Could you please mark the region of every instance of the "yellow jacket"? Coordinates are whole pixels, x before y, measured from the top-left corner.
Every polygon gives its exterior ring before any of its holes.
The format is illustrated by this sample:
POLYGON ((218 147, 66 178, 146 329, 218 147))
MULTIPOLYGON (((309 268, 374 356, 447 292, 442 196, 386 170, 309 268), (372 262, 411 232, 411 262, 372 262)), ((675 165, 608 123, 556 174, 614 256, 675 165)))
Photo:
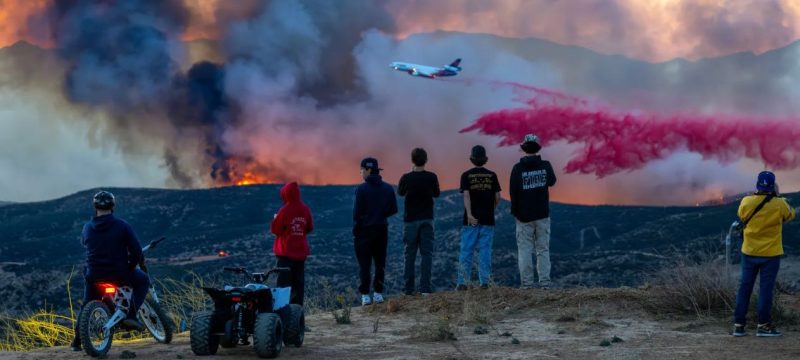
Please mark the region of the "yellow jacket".
MULTIPOLYGON (((744 239, 741 251, 746 255, 766 257, 780 256, 784 254, 782 243, 782 232, 783 224, 795 218, 795 211, 783 197, 775 197, 764 205, 762 209, 751 219, 744 231, 744 239)), ((766 195, 757 194, 743 198, 738 210, 738 215, 742 222, 747 219, 764 199, 766 195)))

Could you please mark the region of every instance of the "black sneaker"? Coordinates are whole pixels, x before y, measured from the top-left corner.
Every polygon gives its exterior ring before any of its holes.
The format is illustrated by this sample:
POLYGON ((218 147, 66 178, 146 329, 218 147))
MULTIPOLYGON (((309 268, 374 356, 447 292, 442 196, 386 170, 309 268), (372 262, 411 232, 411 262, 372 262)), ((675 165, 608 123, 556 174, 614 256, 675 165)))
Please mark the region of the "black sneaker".
POLYGON ((489 285, 487 284, 481 284, 480 287, 481 289, 485 290, 489 288, 489 285))
POLYGON ((734 324, 734 329, 732 335, 735 337, 742 337, 747 335, 745 328, 745 325, 738 324, 734 324))
POLYGON ((782 336, 782 333, 777 330, 772 324, 768 323, 769 324, 759 324, 757 329, 757 333, 756 336, 759 337, 777 337, 782 336))
POLYGON ((75 338, 72 342, 70 346, 70 350, 76 352, 78 352, 82 351, 82 348, 80 340, 77 338, 75 338))
POLYGON ((140 331, 144 330, 144 326, 138 319, 128 318, 127 318, 122 321, 122 326, 125 330, 134 331, 140 331))
POLYGON ((459 284, 456 289, 458 291, 464 291, 468 290, 468 288, 467 286, 463 284, 459 284))

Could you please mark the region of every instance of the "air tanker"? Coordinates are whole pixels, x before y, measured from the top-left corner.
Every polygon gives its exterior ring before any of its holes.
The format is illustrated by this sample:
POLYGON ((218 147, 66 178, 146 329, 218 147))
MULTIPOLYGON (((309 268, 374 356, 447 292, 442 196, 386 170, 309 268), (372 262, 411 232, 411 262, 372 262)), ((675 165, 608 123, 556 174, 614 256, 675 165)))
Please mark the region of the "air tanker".
POLYGON ((393 62, 389 65, 395 70, 405 72, 412 76, 416 76, 434 79, 438 77, 445 77, 457 75, 463 69, 459 66, 462 59, 458 58, 450 64, 440 67, 422 65, 400 62, 393 62))

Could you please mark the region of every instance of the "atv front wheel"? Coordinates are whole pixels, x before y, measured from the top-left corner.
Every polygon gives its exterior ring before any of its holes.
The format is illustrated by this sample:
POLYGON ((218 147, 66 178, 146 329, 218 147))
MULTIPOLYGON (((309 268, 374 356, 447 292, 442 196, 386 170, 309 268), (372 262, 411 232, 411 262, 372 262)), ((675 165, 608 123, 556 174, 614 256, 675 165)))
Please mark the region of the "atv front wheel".
POLYGON ((194 353, 199 356, 213 355, 217 353, 219 342, 219 336, 213 333, 213 323, 214 317, 213 312, 198 312, 193 315, 190 331, 190 338, 191 348, 194 353))
POLYGON ((276 358, 280 353, 283 346, 283 326, 280 318, 277 314, 271 313, 262 313, 257 315, 255 323, 253 337, 255 350, 258 356, 262 358, 276 358))

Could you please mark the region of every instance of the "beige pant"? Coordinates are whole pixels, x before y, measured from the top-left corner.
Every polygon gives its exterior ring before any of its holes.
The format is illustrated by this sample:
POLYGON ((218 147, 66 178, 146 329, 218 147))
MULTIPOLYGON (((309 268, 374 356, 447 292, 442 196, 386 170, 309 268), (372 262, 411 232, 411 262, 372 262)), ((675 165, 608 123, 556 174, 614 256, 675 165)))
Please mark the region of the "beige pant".
POLYGON ((550 281, 550 273, 551 267, 549 250, 550 234, 550 218, 547 218, 526 223, 516 221, 516 237, 518 249, 518 262, 522 287, 533 287, 534 283, 534 277, 532 259, 532 255, 535 251, 537 262, 537 270, 540 284, 549 285, 550 281))

